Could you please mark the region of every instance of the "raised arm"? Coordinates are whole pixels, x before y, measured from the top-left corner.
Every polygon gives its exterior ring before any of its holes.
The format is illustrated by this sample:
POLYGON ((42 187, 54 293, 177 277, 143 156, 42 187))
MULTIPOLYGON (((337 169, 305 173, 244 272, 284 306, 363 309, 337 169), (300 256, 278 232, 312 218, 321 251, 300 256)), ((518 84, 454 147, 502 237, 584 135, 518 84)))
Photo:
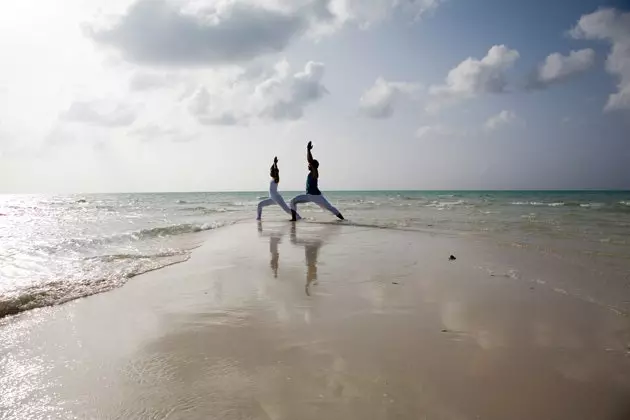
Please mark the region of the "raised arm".
POLYGON ((307 160, 309 164, 313 162, 313 160, 314 160, 312 155, 311 150, 313 147, 312 143, 310 140, 307 145, 307 160))
POLYGON ((277 165, 278 164, 278 160, 277 157, 274 157, 274 161, 272 165, 271 170, 272 176, 276 182, 276 183, 280 183, 279 169, 277 165))
POLYGON ((310 141, 307 145, 307 159, 309 164, 309 168, 313 176, 317 179, 319 175, 318 170, 319 163, 313 158, 311 151, 313 147, 312 143, 310 141))

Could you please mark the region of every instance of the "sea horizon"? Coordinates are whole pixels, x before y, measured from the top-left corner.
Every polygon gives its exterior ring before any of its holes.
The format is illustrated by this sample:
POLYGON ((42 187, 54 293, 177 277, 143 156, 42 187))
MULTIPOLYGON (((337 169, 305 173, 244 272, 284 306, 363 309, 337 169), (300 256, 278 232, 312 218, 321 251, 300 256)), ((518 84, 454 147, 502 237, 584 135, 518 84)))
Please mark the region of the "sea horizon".
MULTIPOLYGON (((326 189, 325 192, 334 193, 338 193, 355 192, 359 193, 364 192, 368 193, 372 192, 387 192, 391 193, 402 192, 424 192, 428 193, 441 192, 464 192, 468 193, 501 192, 545 192, 566 193, 589 192, 603 192, 626 193, 630 192, 630 188, 626 189, 604 188, 586 188, 566 189, 541 188, 537 189, 326 189)), ((163 191, 115 191, 75 192, 1 192, 0 196, 11 195, 89 195, 112 194, 200 194, 207 193, 211 194, 216 193, 254 193, 265 192, 266 189, 258 190, 217 190, 163 191)), ((302 188, 282 190, 283 193, 303 192, 302 188)))

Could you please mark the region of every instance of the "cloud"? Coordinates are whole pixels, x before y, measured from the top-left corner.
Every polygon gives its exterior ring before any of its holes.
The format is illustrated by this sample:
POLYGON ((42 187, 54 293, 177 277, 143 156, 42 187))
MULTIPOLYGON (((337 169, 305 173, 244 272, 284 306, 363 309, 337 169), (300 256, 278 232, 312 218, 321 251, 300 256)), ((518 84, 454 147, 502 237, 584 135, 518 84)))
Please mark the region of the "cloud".
POLYGON ((261 114, 276 120, 296 120, 302 117, 304 107, 311 103, 321 99, 328 91, 321 82, 324 74, 325 68, 324 64, 310 61, 306 65, 304 71, 300 72, 288 77, 273 78, 268 80, 257 86, 257 91, 264 97, 263 99, 266 104, 261 114))
POLYGON ((611 43, 612 47, 606 62, 606 68, 608 72, 619 77, 618 91, 610 95, 604 109, 610 111, 615 110, 630 109, 630 12, 624 13, 615 9, 607 8, 582 16, 575 27, 568 33, 576 39, 593 39, 605 40, 611 43))
POLYGON ((256 119, 263 120, 297 120, 302 118, 305 108, 320 99, 329 92, 322 83, 325 68, 324 64, 311 61, 306 64, 304 70, 294 74, 290 73, 288 63, 284 60, 275 66, 274 71, 270 74, 261 73, 260 78, 252 80, 240 79, 236 82, 227 84, 227 88, 209 91, 207 87, 200 87, 190 101, 189 110, 201 124, 210 125, 246 125, 256 119))
POLYGON ((353 23, 358 24, 361 28, 366 28, 374 24, 389 18, 395 10, 399 10, 407 16, 412 16, 416 20, 436 10, 439 5, 445 0, 372 0, 368 1, 364 0, 330 0, 328 6, 333 15, 334 24, 338 27, 348 23, 353 23))
POLYGON ((198 133, 186 133, 179 129, 175 128, 164 127, 157 124, 149 124, 131 131, 130 134, 146 142, 160 140, 169 140, 175 142, 185 142, 194 140, 198 137, 198 133))
POLYGON ((459 136, 463 134, 461 131, 442 125, 426 125, 418 128, 415 133, 416 137, 421 139, 430 138, 437 138, 451 136, 459 136))
POLYGON ((392 116, 396 106, 402 97, 410 97, 421 88, 421 85, 412 83, 402 82, 391 82, 379 77, 376 81, 374 85, 364 92, 360 99, 359 109, 362 114, 368 117, 378 119, 388 118, 392 116))
POLYGON ((519 121, 519 119, 513 111, 506 110, 502 110, 501 112, 491 117, 485 122, 484 127, 487 131, 494 131, 511 124, 513 124, 519 121))
POLYGON ((176 4, 165 0, 137 0, 112 27, 104 29, 88 28, 88 34, 98 43, 113 47, 121 52, 128 61, 144 64, 180 65, 222 64, 246 61, 264 54, 282 51, 292 39, 306 30, 308 22, 300 14, 289 14, 276 10, 267 9, 243 2, 223 1, 195 10, 183 8, 188 4, 180 2, 176 4))
POLYGON ((528 89, 543 89, 548 87, 553 84, 560 83, 585 72, 592 68, 595 61, 595 52, 591 49, 583 49, 576 51, 571 51, 568 56, 564 56, 559 53, 550 54, 538 67, 537 71, 528 84, 528 89))
POLYGON ((487 119, 483 126, 464 127, 455 127, 442 124, 426 125, 422 126, 417 129, 415 134, 417 138, 424 139, 457 138, 476 136, 480 135, 485 131, 486 133, 498 130, 511 125, 524 125, 524 120, 516 115, 513 111, 507 110, 503 110, 487 119))
POLYGON ((416 20, 428 14, 433 12, 437 9, 440 4, 444 3, 445 0, 407 0, 403 2, 403 8, 410 10, 414 13, 416 20))
POLYGON ((211 100, 211 96, 206 87, 200 87, 190 101, 189 110, 192 115, 196 117, 199 122, 204 125, 247 125, 249 122, 249 116, 244 114, 237 116, 236 111, 227 110, 229 111, 221 110, 212 106, 211 100))
POLYGON ((137 117, 135 111, 129 107, 123 104, 115 104, 103 102, 91 101, 76 101, 71 104, 68 110, 61 114, 61 119, 71 122, 76 122, 106 127, 118 127, 131 125, 137 117))
POLYGON ((444 0, 224 0, 217 1, 203 0, 137 0, 109 26, 86 25, 86 34, 99 44, 117 49, 128 61, 142 64, 184 66, 228 64, 247 62, 259 56, 283 51, 292 41, 306 35, 318 38, 335 32, 348 25, 356 25, 365 28, 390 17, 396 9, 417 19, 436 9, 444 0))
POLYGON ((507 84, 505 76, 506 70, 512 67, 519 57, 518 51, 509 48, 504 45, 495 45, 490 49, 485 57, 480 60, 470 57, 449 71, 444 85, 434 85, 430 87, 429 92, 434 99, 429 105, 429 110, 435 110, 449 103, 456 102, 482 94, 491 93, 500 93, 504 92, 507 84))
POLYGON ((140 72, 136 72, 131 78, 129 82, 129 88, 133 91, 145 91, 163 88, 177 83, 179 79, 175 74, 167 73, 140 72))

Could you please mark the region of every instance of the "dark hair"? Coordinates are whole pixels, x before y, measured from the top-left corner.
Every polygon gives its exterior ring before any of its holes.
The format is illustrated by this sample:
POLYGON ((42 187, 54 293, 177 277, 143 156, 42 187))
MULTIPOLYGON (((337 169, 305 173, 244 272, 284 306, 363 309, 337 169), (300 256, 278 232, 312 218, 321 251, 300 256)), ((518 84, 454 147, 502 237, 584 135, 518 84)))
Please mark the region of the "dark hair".
POLYGON ((319 165, 319 162, 316 160, 312 160, 312 166, 316 169, 318 169, 319 165))

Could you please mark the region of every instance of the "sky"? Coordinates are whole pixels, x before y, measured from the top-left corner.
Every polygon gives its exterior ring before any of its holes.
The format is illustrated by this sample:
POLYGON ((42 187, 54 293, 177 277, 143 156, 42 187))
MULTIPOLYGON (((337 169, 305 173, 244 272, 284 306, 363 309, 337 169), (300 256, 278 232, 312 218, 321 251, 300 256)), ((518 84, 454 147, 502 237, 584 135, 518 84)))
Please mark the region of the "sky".
POLYGON ((46 0, 6 0, 0 8, 0 193, 146 192, 159 191, 261 191, 267 188, 272 157, 278 156, 282 190, 303 190, 307 169, 304 146, 310 140, 320 164, 320 187, 325 190, 448 189, 630 189, 630 3, 626 0, 507 1, 503 0, 46 0))

